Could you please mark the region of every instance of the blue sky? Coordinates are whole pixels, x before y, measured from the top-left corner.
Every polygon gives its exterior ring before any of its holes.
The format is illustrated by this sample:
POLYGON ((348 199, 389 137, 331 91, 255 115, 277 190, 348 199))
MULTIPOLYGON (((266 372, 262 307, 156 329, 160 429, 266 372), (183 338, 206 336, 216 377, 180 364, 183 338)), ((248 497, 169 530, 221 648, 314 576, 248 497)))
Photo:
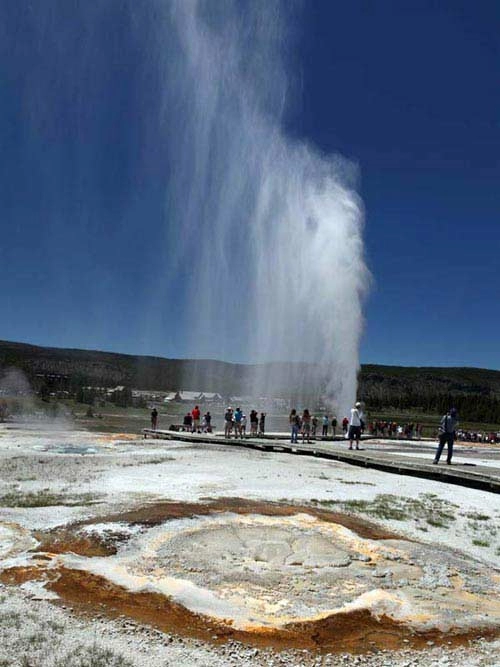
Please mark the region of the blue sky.
MULTIPOLYGON (((359 166, 361 194, 366 208, 366 256, 375 280, 365 310, 366 325, 361 352, 362 362, 413 365, 462 365, 500 368, 500 278, 500 88, 498 84, 500 5, 495 2, 333 2, 314 0, 304 3, 287 52, 292 84, 285 131, 328 152, 340 152, 359 166)), ((26 0, 5 0, 0 7, 0 224, 2 230, 0 288, 2 299, 0 338, 57 346, 94 348, 174 357, 197 355, 186 342, 189 325, 177 286, 183 282, 182 271, 168 275, 169 255, 164 239, 165 193, 169 177, 167 137, 159 125, 162 85, 150 46, 156 35, 152 16, 158 0, 145 1, 132 20, 125 1, 113 0, 91 3, 83 13, 77 0, 47 0, 39 6, 26 0)))

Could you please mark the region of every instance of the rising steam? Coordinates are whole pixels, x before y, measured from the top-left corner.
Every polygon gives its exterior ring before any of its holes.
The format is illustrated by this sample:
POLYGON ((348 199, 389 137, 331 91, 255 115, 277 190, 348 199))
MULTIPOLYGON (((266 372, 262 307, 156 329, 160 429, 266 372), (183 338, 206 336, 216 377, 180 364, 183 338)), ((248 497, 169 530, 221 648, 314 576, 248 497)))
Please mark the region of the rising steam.
POLYGON ((315 385, 342 414, 355 398, 362 316, 361 305, 368 277, 363 258, 362 205, 352 186, 354 167, 338 156, 324 156, 313 147, 289 138, 282 127, 288 90, 283 53, 289 41, 285 12, 279 3, 270 1, 246 3, 181 0, 166 4, 165 29, 165 126, 171 148, 172 164, 167 208, 170 222, 170 246, 188 275, 193 344, 200 354, 227 359, 236 356, 256 362, 279 361, 317 362, 304 373, 304 367, 292 376, 286 366, 274 365, 272 371, 257 372, 251 391, 268 394, 291 379, 299 386, 287 388, 297 395, 315 385))
MULTIPOLYGON (((341 415, 355 397, 362 318, 361 305, 368 277, 363 258, 362 205, 354 190, 357 170, 341 157, 321 154, 316 148, 288 136, 284 122, 291 117, 294 96, 287 69, 299 20, 293 2, 274 0, 143 0, 75 2, 48 0, 14 12, 15 3, 0 5, 0 16, 7 45, 16 54, 30 53, 31 60, 19 59, 20 93, 27 128, 19 154, 40 156, 31 161, 48 225, 47 238, 70 239, 85 272, 102 321, 89 318, 95 329, 110 327, 108 307, 114 293, 106 288, 108 278, 120 290, 121 250, 146 235, 149 245, 138 245, 136 270, 149 279, 151 290, 131 295, 129 317, 144 326, 143 348, 162 331, 165 349, 177 345, 185 356, 261 363, 245 380, 246 394, 268 395, 283 390, 298 397, 323 392, 341 415), (165 223, 160 227, 157 203, 166 189, 165 223), (311 363, 262 365, 266 361, 311 363)), ((78 263, 64 266, 72 280, 61 276, 58 285, 71 285, 78 263)), ((46 242, 55 266, 59 266, 58 244, 46 242)))

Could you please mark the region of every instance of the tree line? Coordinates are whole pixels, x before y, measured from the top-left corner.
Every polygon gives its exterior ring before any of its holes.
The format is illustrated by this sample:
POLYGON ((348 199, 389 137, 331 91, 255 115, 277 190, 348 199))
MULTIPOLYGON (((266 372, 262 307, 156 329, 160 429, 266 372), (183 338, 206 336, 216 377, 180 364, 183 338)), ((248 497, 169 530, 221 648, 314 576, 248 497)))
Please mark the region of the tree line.
POLYGON ((402 392, 387 393, 364 391, 361 396, 371 410, 419 411, 425 414, 444 414, 450 407, 454 407, 458 410, 461 420, 500 424, 500 399, 494 396, 479 394, 465 394, 420 392, 409 390, 402 392))

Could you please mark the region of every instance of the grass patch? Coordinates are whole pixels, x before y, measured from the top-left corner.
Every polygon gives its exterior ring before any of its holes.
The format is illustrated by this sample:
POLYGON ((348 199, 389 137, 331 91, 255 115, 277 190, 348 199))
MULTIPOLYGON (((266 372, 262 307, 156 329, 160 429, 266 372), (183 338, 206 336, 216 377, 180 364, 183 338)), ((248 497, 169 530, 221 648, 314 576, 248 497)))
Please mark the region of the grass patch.
POLYGON ((400 521, 409 520, 422 520, 435 527, 448 528, 450 523, 456 520, 454 510, 457 506, 440 498, 436 495, 427 493, 414 498, 396 496, 391 494, 379 494, 372 500, 320 501, 320 504, 330 506, 335 505, 348 512, 365 514, 379 519, 400 521))
POLYGON ((480 513, 478 512, 470 512, 466 514, 466 518, 476 521, 486 521, 490 519, 491 518, 489 515, 480 513))
POLYGON ((106 648, 101 648, 95 644, 91 646, 81 645, 61 657, 54 662, 54 667, 133 667, 133 663, 122 655, 106 648))
POLYGON ((137 466, 146 465, 160 464, 169 461, 176 461, 175 457, 169 456, 165 456, 163 457, 152 458, 148 460, 142 460, 131 462, 127 462, 120 464, 122 468, 123 467, 133 467, 137 466))
POLYGON ((434 527, 448 527, 448 525, 440 519, 438 518, 429 517, 426 520, 428 524, 434 527))
POLYGON ((42 507, 63 505, 64 506, 75 506, 90 505, 96 503, 102 496, 90 493, 70 495, 52 493, 47 490, 43 490, 35 492, 28 492, 12 491, 0 496, 0 507, 20 507, 25 508, 42 507))
POLYGON ((481 539, 477 539, 477 538, 472 540, 472 544, 476 546, 485 547, 489 547, 490 545, 489 541, 481 539))
POLYGON ((20 630, 23 624, 23 620, 21 614, 16 612, 9 613, 1 611, 0 616, 0 627, 5 628, 12 628, 16 630, 20 630))

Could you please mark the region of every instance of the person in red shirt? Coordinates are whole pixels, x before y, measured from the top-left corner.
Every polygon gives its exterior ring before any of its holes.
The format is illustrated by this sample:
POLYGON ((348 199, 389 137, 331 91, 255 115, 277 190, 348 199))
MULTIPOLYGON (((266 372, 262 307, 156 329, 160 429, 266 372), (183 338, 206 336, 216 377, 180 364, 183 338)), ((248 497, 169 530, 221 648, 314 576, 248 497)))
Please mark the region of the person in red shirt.
POLYGON ((200 418, 201 414, 200 410, 198 406, 195 406, 191 413, 193 421, 192 428, 192 432, 196 432, 200 433, 200 418))

